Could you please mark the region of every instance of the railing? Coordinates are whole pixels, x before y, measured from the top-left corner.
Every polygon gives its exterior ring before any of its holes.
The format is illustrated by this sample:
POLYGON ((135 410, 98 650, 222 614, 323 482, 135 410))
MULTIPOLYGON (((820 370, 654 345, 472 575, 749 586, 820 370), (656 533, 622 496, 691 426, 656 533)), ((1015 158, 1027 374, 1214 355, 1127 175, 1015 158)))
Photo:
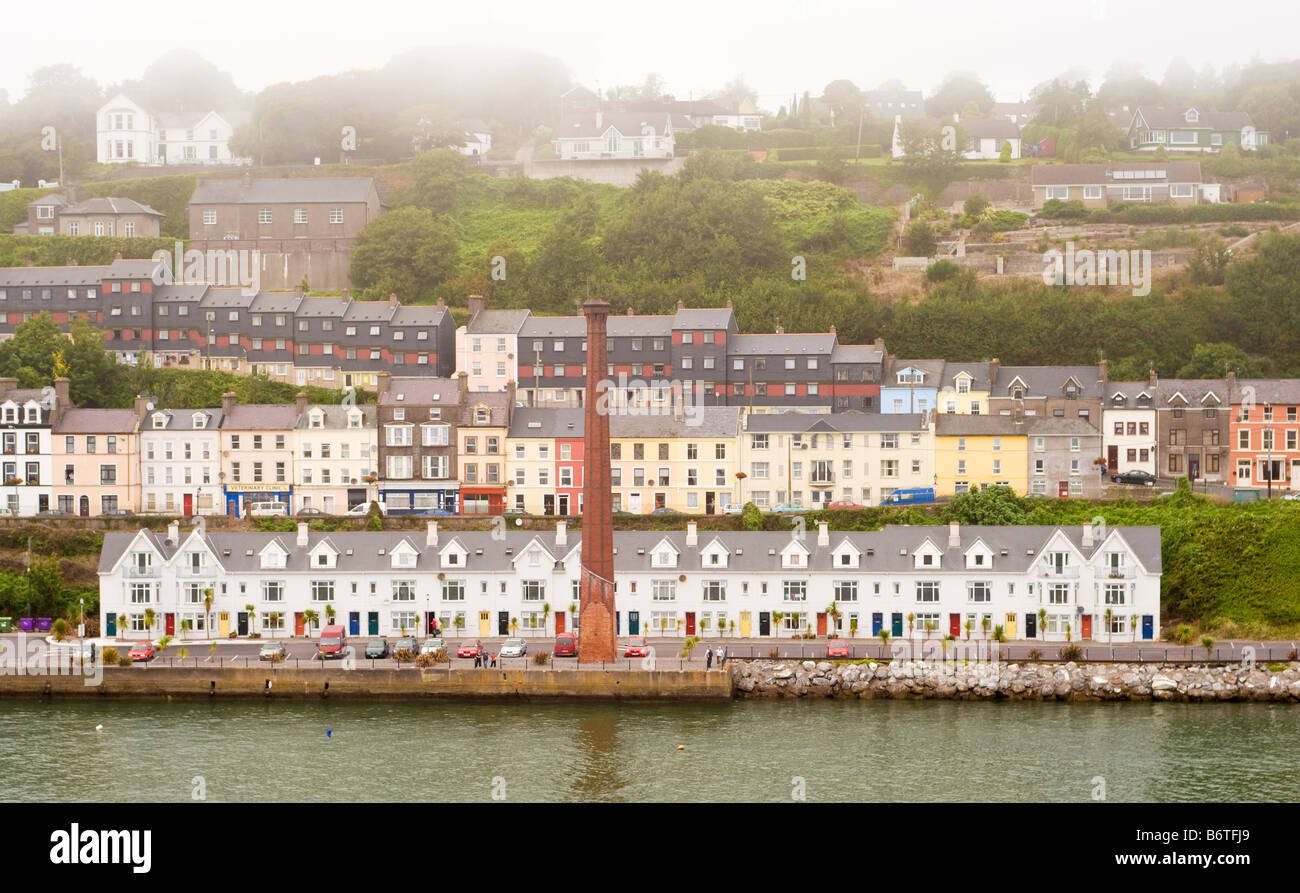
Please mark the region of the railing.
POLYGON ((153 578, 158 576, 159 572, 153 567, 128 566, 127 571, 127 576, 137 578, 153 578))

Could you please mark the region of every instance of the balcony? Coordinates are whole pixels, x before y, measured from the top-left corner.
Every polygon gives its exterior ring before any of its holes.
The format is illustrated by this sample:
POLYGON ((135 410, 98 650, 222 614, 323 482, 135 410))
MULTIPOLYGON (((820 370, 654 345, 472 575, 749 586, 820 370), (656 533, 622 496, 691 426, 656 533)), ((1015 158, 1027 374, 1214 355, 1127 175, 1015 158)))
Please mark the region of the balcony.
POLYGON ((133 565, 127 568, 127 576, 131 578, 155 578, 159 576, 158 569, 151 567, 142 567, 133 565))
POLYGON ((809 477, 809 485, 815 487, 826 487, 833 486, 835 482, 835 477, 832 472, 827 474, 817 474, 809 477))

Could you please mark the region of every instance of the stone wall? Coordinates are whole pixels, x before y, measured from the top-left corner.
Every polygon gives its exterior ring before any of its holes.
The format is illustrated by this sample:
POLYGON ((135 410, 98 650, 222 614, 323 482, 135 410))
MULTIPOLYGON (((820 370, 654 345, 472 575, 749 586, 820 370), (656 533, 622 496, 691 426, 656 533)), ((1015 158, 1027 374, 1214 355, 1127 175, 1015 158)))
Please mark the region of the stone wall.
POLYGON ((1262 666, 1185 666, 1166 664, 995 663, 960 665, 954 663, 787 661, 733 661, 729 670, 738 697, 779 698, 794 697, 994 700, 998 699, 1076 701, 1133 700, 1210 701, 1267 701, 1300 702, 1300 664, 1292 663, 1275 673, 1262 666))
POLYGON ((346 669, 334 663, 309 669, 275 668, 270 663, 261 667, 233 668, 106 667, 100 680, 79 675, 0 675, 0 698, 95 697, 187 699, 208 698, 340 699, 357 700, 394 699, 585 699, 608 700, 731 700, 732 689, 728 674, 701 670, 551 669, 541 670, 507 669, 497 670, 430 668, 346 669))

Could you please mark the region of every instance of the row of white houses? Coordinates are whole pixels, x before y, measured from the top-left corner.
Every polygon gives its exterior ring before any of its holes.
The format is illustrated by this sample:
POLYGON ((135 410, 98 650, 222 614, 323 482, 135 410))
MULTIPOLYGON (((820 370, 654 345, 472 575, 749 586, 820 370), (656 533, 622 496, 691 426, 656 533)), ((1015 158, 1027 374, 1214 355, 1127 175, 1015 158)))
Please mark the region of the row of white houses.
MULTIPOLYGON (((776 637, 808 632, 873 637, 883 629, 900 638, 924 634, 987 638, 1000 628, 1009 639, 1128 641, 1159 638, 1161 537, 1158 527, 1046 526, 889 526, 877 531, 830 532, 825 525, 806 532, 699 531, 693 522, 683 531, 620 531, 614 534, 619 635, 776 637)), ((351 636, 425 634, 439 627, 452 636, 547 635, 576 628, 581 537, 560 522, 553 533, 515 530, 441 532, 433 521, 424 532, 318 532, 301 523, 295 533, 181 531, 174 522, 165 535, 148 530, 106 533, 100 564, 101 629, 106 636, 311 636, 326 622, 343 624, 351 636)))

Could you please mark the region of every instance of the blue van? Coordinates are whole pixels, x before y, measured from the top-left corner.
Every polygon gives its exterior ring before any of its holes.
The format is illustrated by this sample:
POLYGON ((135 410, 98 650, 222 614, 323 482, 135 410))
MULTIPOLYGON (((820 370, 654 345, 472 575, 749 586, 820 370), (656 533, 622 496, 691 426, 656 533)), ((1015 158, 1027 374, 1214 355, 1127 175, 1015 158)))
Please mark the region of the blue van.
POLYGON ((934 488, 904 488, 893 491, 881 501, 881 506, 900 505, 909 505, 930 504, 936 501, 934 488))

